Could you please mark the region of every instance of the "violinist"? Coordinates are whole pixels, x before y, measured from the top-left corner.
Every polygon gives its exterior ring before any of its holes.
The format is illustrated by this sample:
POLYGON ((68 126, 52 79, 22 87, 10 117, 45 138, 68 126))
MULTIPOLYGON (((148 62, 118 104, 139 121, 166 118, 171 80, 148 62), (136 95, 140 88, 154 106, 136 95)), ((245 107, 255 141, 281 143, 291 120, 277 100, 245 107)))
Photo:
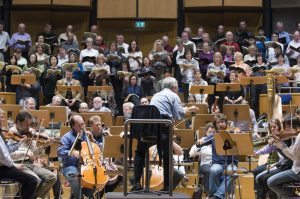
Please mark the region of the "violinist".
MULTIPOLYGON (((266 198, 266 194, 268 191, 269 198, 272 199, 276 199, 277 198, 275 193, 269 189, 267 183, 268 179, 278 173, 291 169, 293 163, 291 159, 285 155, 281 149, 277 148, 274 144, 274 139, 272 138, 273 134, 275 136, 279 136, 281 131, 278 131, 277 124, 280 124, 278 120, 274 120, 277 122, 276 126, 273 120, 271 120, 270 125, 272 134, 271 135, 271 136, 268 140, 268 144, 259 150, 254 154, 258 155, 262 155, 270 153, 269 157, 271 161, 273 154, 275 154, 275 158, 276 160, 276 155, 279 156, 278 161, 274 163, 275 162, 268 161, 268 163, 261 167, 265 167, 265 169, 255 177, 255 181, 257 186, 254 188, 258 188, 257 193, 257 197, 260 199, 264 199, 266 198)), ((284 120, 283 125, 286 130, 290 129, 290 116, 288 116, 284 118, 284 120)), ((289 139, 285 141, 280 141, 285 145, 290 146, 291 143, 289 139)), ((256 173, 260 170, 257 166, 256 173)))
MULTIPOLYGON (((70 184, 73 198, 77 199, 81 199, 80 192, 80 188, 79 180, 82 180, 77 176, 79 175, 81 171, 79 171, 79 161, 80 155, 79 151, 74 149, 71 156, 68 155, 71 148, 75 140, 78 133, 82 134, 81 137, 81 141, 86 141, 86 135, 82 133, 84 132, 82 130, 84 127, 84 123, 85 125, 83 118, 79 115, 73 115, 70 119, 70 124, 71 130, 68 132, 62 137, 61 138, 60 145, 58 149, 58 155, 62 160, 62 172, 70 184)), ((92 196, 95 191, 96 190, 92 189, 82 188, 82 194, 88 197, 92 197, 92 196)), ((85 132, 89 134, 91 133, 89 132, 85 132)))
MULTIPOLYGON (((300 155, 299 157, 300 149, 300 134, 298 134, 295 143, 290 147, 289 147, 283 143, 277 135, 271 136, 274 140, 274 145, 278 148, 289 158, 293 161, 293 163, 292 168, 281 172, 274 175, 268 179, 267 184, 268 186, 272 191, 276 193, 278 199, 279 198, 286 198, 295 197, 292 192, 287 189, 282 189, 283 184, 297 181, 298 183, 300 180, 300 175, 299 173, 300 169, 299 164, 300 166, 300 155)), ((291 116, 293 117, 289 119, 293 121, 284 123, 285 125, 285 133, 287 133, 293 129, 299 129, 300 125, 300 121, 298 120, 300 119, 295 116, 291 116), (289 125, 292 123, 293 126, 289 125)))
MULTIPOLYGON (((51 188, 55 183, 57 179, 54 173, 46 169, 36 165, 32 163, 38 155, 42 154, 44 148, 53 144, 53 139, 47 139, 43 145, 38 147, 36 139, 28 142, 23 142, 20 144, 15 152, 11 153, 11 156, 15 164, 24 163, 27 165, 23 167, 22 171, 35 177, 38 182, 38 185, 35 196, 38 197, 45 198, 51 188)), ((28 133, 30 129, 30 125, 32 124, 33 120, 33 116, 26 111, 20 111, 16 117, 16 124, 9 130, 19 135, 23 135, 32 136, 33 134, 32 132, 28 133)), ((9 139, 9 143, 17 143, 14 141, 9 139)), ((42 135, 39 136, 43 137, 42 135)))
POLYGON ((20 183, 21 185, 21 191, 20 189, 21 198, 32 199, 34 199, 36 187, 38 186, 38 180, 33 176, 22 171, 24 167, 24 165, 14 163, 10 155, 10 153, 17 149, 18 145, 20 145, 28 139, 25 135, 17 144, 10 145, 6 143, 3 139, 3 135, 2 124, 3 111, 1 109, 0 111, 0 117, 1 115, 0 124, 1 129, 0 144, 0 179, 6 179, 8 178, 16 181, 20 183))
MULTIPOLYGON (((200 146, 203 146, 211 144, 212 148, 212 165, 210 169, 209 176, 209 183, 210 181, 209 190, 209 197, 216 199, 224 198, 225 194, 225 177, 220 183, 220 176, 222 176, 224 171, 224 165, 227 164, 227 170, 229 171, 233 171, 237 169, 238 161, 237 157, 235 156, 228 156, 227 159, 227 163, 225 156, 219 155, 217 154, 216 149, 216 144, 214 138, 214 134, 211 134, 197 141, 200 146), (230 163, 233 161, 233 165, 230 163)), ((214 125, 217 131, 220 130, 227 130, 228 124, 227 117, 223 114, 219 114, 219 116, 215 118, 214 125)), ((228 190, 231 190, 231 183, 232 179, 228 175, 227 180, 227 184, 228 190)))

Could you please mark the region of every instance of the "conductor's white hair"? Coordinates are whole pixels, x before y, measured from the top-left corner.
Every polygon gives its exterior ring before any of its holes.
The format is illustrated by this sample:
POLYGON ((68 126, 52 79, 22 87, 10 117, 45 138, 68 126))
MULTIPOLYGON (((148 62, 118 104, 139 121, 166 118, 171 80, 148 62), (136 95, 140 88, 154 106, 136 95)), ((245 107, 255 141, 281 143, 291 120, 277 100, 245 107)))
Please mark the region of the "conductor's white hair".
POLYGON ((173 88, 178 84, 176 79, 173 77, 167 77, 163 79, 162 84, 162 89, 166 88, 171 89, 173 88))

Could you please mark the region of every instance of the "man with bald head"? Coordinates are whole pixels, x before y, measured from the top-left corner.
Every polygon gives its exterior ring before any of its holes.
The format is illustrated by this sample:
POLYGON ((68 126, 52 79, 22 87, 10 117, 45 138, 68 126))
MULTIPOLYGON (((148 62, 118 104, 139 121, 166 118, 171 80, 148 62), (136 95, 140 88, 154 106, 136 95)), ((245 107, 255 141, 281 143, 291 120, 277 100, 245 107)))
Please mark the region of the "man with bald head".
POLYGON ((99 112, 97 111, 102 112, 110 112, 111 110, 109 108, 101 106, 103 105, 103 102, 101 97, 95 97, 93 100, 93 108, 88 111, 91 112, 99 112))
POLYGON ((299 32, 298 30, 294 32, 293 39, 289 44, 286 50, 286 54, 289 58, 289 62, 291 67, 295 65, 297 65, 297 58, 298 58, 300 54, 299 52, 294 49, 296 49, 300 47, 300 30, 299 32))
POLYGON ((20 23, 18 26, 18 32, 14 33, 11 38, 10 41, 10 47, 14 49, 21 49, 22 51, 22 56, 26 58, 28 57, 28 53, 29 49, 32 45, 31 37, 30 34, 26 33, 26 27, 24 23, 20 23))
POLYGON ((77 134, 81 134, 81 139, 78 141, 86 141, 86 134, 90 134, 91 136, 91 132, 85 132, 83 131, 85 123, 81 115, 73 115, 70 119, 70 124, 71 130, 64 135, 61 139, 60 141, 60 145, 58 149, 58 155, 62 160, 62 172, 63 174, 69 182, 70 184, 73 197, 72 198, 78 199, 82 198, 82 194, 88 197, 92 197, 93 193, 94 193, 95 189, 90 189, 82 188, 82 193, 81 195, 80 191, 79 180, 82 180, 77 176, 81 173, 78 169, 78 162, 80 157, 80 153, 76 147, 75 148, 71 153, 69 156, 69 153, 71 148, 76 140, 77 134))
POLYGON ((226 42, 225 42, 220 45, 231 46, 232 46, 234 50, 234 52, 238 52, 236 51, 240 52, 240 48, 238 43, 234 42, 234 40, 233 33, 231 31, 227 31, 226 34, 226 42))

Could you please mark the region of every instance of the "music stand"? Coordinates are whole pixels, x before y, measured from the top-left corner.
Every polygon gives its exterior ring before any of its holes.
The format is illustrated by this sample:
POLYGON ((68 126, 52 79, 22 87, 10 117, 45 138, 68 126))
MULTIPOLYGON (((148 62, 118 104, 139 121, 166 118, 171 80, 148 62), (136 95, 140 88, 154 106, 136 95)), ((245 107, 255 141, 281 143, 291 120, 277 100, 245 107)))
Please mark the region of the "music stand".
POLYGON ((256 77, 241 77, 240 80, 240 84, 243 85, 261 85, 266 84, 266 77, 264 76, 258 76, 256 77))
POLYGON ((88 92, 93 92, 104 91, 108 92, 112 91, 113 87, 112 89, 112 86, 88 86, 88 92))
POLYGON ((5 99, 6 103, 4 104, 16 104, 16 93, 12 92, 0 92, 0 97, 4 99, 5 99))
POLYGON ((32 110, 28 109, 27 111, 37 120, 35 121, 42 121, 40 120, 44 119, 43 126, 45 127, 49 127, 49 124, 50 118, 48 110, 32 110))
MULTIPOLYGON (((249 156, 254 154, 254 150, 253 146, 252 135, 251 133, 237 133, 237 134, 226 132, 228 131, 220 131, 214 135, 215 142, 216 152, 219 155, 225 155, 225 198, 227 198, 227 156, 230 155, 232 156, 237 155, 244 155, 249 156)), ((251 161, 249 157, 249 169, 251 172, 251 161)), ((233 156, 232 159, 232 163, 231 163, 233 166, 233 156)))
POLYGON ((206 104, 195 104, 197 103, 193 104, 187 103, 183 105, 186 107, 195 106, 199 109, 198 111, 197 109, 196 114, 208 114, 208 105, 206 104))
POLYGON ((194 130, 196 130, 200 128, 200 127, 204 127, 207 123, 215 121, 214 120, 214 116, 210 114, 197 114, 195 115, 194 126, 191 128, 194 130))
MULTIPOLYGON (((174 132, 175 140, 176 140, 175 142, 182 147, 184 151, 184 155, 183 162, 189 162, 188 157, 188 149, 192 147, 195 143, 196 139, 195 138, 195 131, 192 129, 175 129, 174 132)), ((181 166, 180 163, 179 159, 178 162, 178 168, 181 166)))
POLYGON ((6 112, 7 112, 7 114, 8 120, 12 120, 15 121, 17 114, 24 108, 20 105, 12 105, 4 104, 0 106, 0 108, 6 112))
MULTIPOLYGON (((124 139, 119 136, 115 135, 112 136, 106 136, 105 138, 105 142, 103 150, 103 156, 105 157, 122 158, 124 157, 124 139), (113 146, 115 147, 110 147, 113 146)), ((137 146, 137 141, 138 140, 134 139, 132 141, 132 146, 134 150, 132 150, 132 156, 135 157, 135 150, 137 146)), ((129 144, 128 147, 129 149, 129 144)))
POLYGON ((216 91, 227 91, 225 92, 234 91, 240 91, 241 89, 240 84, 236 83, 220 83, 216 84, 216 91))
MULTIPOLYGON (((84 120, 86 125, 89 126, 90 126, 89 121, 89 119, 93 116, 98 116, 100 117, 102 122, 104 121, 104 114, 103 114, 99 112, 85 112, 83 113, 78 113, 78 115, 82 116, 83 120, 84 120)), ((105 125, 105 122, 104 123, 105 125)))
POLYGON ((235 126, 237 125, 237 121, 249 121, 250 123, 250 109, 248 104, 228 104, 224 105, 223 106, 223 112, 227 117, 228 120, 235 121, 235 126))
POLYGON ((200 86, 202 85, 193 85, 192 87, 191 85, 189 92, 195 95, 196 94, 200 94, 201 98, 200 99, 201 103, 203 99, 202 100, 202 95, 205 94, 213 94, 214 92, 214 86, 212 85, 200 86))
POLYGON ((96 112, 96 111, 94 112, 89 112, 87 113, 91 113, 95 115, 96 114, 101 114, 101 116, 99 115, 100 116, 103 123, 104 123, 105 127, 109 127, 112 126, 112 115, 111 111, 102 111, 96 112))
POLYGON ((31 74, 27 74, 29 75, 12 75, 11 78, 11 84, 14 85, 18 85, 31 84, 35 84, 36 82, 36 76, 31 74))
POLYGON ((60 93, 61 93, 69 91, 78 93, 82 93, 82 87, 79 85, 75 86, 75 85, 70 86, 64 85, 57 85, 56 88, 57 92, 60 93))
POLYGON ((110 134, 113 135, 120 135, 124 130, 124 126, 111 126, 109 130, 110 134))
POLYGON ((41 105, 40 110, 47 110, 48 112, 49 117, 51 121, 51 137, 55 136, 53 134, 54 122, 58 122, 65 123, 68 121, 68 112, 67 107, 63 106, 42 106, 41 105))
POLYGON ((289 82, 287 77, 283 75, 279 75, 275 77, 276 83, 279 84, 288 83, 289 82))

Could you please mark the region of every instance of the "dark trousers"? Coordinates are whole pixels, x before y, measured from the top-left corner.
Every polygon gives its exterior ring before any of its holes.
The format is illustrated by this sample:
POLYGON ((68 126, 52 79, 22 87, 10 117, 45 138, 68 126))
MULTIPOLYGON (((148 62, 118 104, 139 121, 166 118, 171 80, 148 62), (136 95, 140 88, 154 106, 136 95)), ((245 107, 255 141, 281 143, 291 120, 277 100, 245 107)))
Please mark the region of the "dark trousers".
POLYGON ((199 168, 199 174, 203 176, 202 179, 202 183, 204 187, 204 191, 205 193, 209 193, 209 174, 211 165, 209 164, 203 164, 205 165, 201 165, 199 168))
POLYGON ((54 197, 56 198, 54 199, 58 199, 61 194, 62 190, 62 188, 59 174, 57 174, 57 179, 55 183, 52 188, 54 197))
POLYGON ((182 88, 184 96, 184 103, 187 103, 188 102, 189 92, 189 83, 182 83, 182 88))
MULTIPOLYGON (((145 142, 138 141, 137 148, 135 152, 134 169, 134 174, 135 182, 138 183, 140 182, 143 173, 143 169, 145 164, 145 156, 146 152, 149 148, 149 145, 147 148, 145 142)), ((162 154, 163 158, 164 176, 164 187, 166 190, 169 186, 169 148, 168 137, 166 134, 162 134, 162 154)))
MULTIPOLYGON (((73 111, 78 111, 79 106, 81 102, 82 101, 77 100, 76 101, 73 105, 74 106, 69 106, 69 108, 73 111)), ((67 106, 67 105, 63 99, 62 102, 62 106, 67 106)))
POLYGON ((21 194, 21 198, 26 199, 34 199, 34 197, 36 189, 38 183, 35 177, 21 171, 14 167, 8 168, 10 167, 4 166, 0 166, 0 177, 1 179, 5 179, 5 178, 14 180, 20 183, 21 184, 21 188, 20 192, 21 194))

